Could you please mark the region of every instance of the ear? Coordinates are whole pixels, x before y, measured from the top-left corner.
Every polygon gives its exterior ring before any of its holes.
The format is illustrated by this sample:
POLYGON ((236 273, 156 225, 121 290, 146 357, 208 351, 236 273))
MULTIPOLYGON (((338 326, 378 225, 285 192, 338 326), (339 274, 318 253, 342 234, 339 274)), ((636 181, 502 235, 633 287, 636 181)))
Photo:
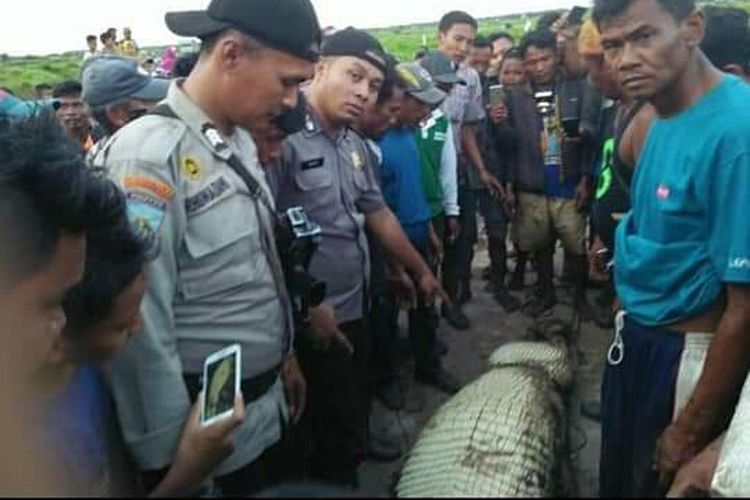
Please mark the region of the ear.
POLYGON ((214 51, 219 64, 224 71, 232 71, 238 66, 242 58, 245 54, 244 43, 238 34, 230 32, 229 34, 218 41, 217 46, 214 51))
POLYGON ((438 31, 438 40, 439 44, 443 44, 447 37, 447 32, 438 31))
POLYGON ((687 45, 691 49, 695 49, 699 47, 705 35, 705 19, 703 13, 695 8, 687 17, 682 24, 683 38, 687 45))
POLYGON ((320 60, 315 66, 314 75, 313 80, 318 81, 324 77, 329 70, 329 66, 333 63, 329 60, 320 60))

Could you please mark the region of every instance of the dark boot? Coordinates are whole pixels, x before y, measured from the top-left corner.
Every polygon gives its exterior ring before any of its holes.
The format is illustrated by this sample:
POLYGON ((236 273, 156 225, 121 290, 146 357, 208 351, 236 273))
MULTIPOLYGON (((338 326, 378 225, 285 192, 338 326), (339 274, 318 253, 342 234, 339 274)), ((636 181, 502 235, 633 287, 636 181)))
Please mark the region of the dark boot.
POLYGON ((534 299, 524 310, 524 314, 530 317, 535 318, 551 310, 557 302, 554 289, 553 276, 553 254, 551 250, 536 253, 537 269, 539 274, 539 278, 536 287, 538 289, 534 299))
POLYGON ((438 366, 437 368, 429 370, 423 370, 417 369, 415 376, 415 380, 426 385, 432 386, 443 392, 452 395, 456 394, 461 389, 462 385, 460 381, 453 375, 445 370, 442 366, 438 366))
POLYGON ((505 241, 498 238, 489 238, 489 253, 491 261, 492 277, 490 283, 494 285, 492 291, 496 300, 507 313, 511 313, 517 311, 521 305, 520 301, 511 295, 505 285, 505 279, 507 272, 507 250, 505 245, 505 241))
POLYGON ((513 291, 518 291, 523 290, 528 257, 527 253, 517 250, 517 254, 516 265, 510 281, 509 280, 508 288, 513 291))
POLYGON ((506 255, 505 242, 496 238, 489 237, 488 240, 488 251, 490 259, 490 271, 488 292, 489 291, 494 293, 497 289, 504 287, 505 276, 507 272, 506 261, 506 255))

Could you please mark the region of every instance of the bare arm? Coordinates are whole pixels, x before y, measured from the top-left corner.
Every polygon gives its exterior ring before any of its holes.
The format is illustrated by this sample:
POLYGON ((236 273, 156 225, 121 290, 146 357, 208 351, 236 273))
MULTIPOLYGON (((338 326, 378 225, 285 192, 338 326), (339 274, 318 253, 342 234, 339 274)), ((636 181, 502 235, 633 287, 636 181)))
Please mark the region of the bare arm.
POLYGON ((390 260, 400 263, 415 276, 423 296, 430 300, 438 295, 447 300, 444 291, 426 263, 408 239, 403 230, 398 220, 388 208, 384 208, 378 211, 367 215, 366 222, 369 229, 375 236, 378 242, 388 255, 390 260))
POLYGON ((750 368, 750 286, 728 285, 728 304, 709 349, 704 369, 691 398, 675 423, 690 430, 692 434, 703 438, 705 444, 720 430, 715 427, 720 420, 730 414, 750 368))
POLYGON ((389 209, 385 208, 374 213, 367 215, 366 222, 369 229, 376 237, 378 242, 384 250, 388 253, 392 260, 401 264, 415 275, 420 277, 431 272, 427 265, 408 239, 401 226, 398 220, 389 209))
POLYGON ((463 149, 471 164, 487 187, 491 192, 501 197, 505 197, 505 190, 502 185, 487 169, 481 154, 476 135, 477 133, 475 124, 463 124, 461 132, 463 149))
POLYGON ((730 415, 750 368, 750 286, 728 285, 728 303, 708 352, 704 368, 694 391, 686 406, 674 422, 661 437, 657 446, 657 457, 662 482, 667 485, 678 469, 692 459, 723 430, 722 426, 730 415))

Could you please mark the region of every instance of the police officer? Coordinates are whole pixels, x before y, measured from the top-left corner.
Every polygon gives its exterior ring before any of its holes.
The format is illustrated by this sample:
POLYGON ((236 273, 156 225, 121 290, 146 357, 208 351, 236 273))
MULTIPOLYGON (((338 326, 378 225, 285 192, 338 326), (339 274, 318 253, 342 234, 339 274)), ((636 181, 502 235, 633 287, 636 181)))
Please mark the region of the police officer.
POLYGON ((114 135, 105 166, 127 193, 129 216, 149 245, 148 288, 143 307, 143 329, 113 363, 112 385, 127 446, 148 483, 170 463, 192 399, 198 397, 203 362, 211 353, 236 342, 242 346, 242 391, 246 404, 247 419, 237 432, 236 449, 218 469, 216 483, 226 495, 247 495, 272 480, 289 417, 298 420, 304 408, 305 387, 292 350, 292 316, 273 234, 274 204, 258 161, 254 143, 245 128, 267 129, 281 112, 296 105, 299 84, 310 78, 319 53, 320 29, 314 9, 308 0, 213 0, 206 11, 170 13, 165 18, 170 29, 178 35, 201 37, 202 49, 196 66, 187 79, 173 81, 166 99, 152 114, 130 123, 114 135))
POLYGON ((335 307, 335 316, 318 313, 312 315, 313 329, 343 334, 345 342, 334 343, 326 350, 318 350, 304 337, 298 338, 300 362, 310 385, 310 411, 307 416, 314 448, 310 461, 313 477, 354 486, 357 482, 356 469, 365 452, 367 441, 367 418, 369 410, 368 369, 368 341, 365 323, 369 269, 369 258, 365 224, 391 259, 400 263, 412 272, 422 293, 431 299, 442 291, 439 283, 403 233, 398 221, 385 204, 374 176, 365 141, 349 127, 377 97, 386 69, 386 55, 377 40, 361 30, 347 28, 327 38, 312 82, 307 90, 308 114, 304 130, 290 137, 283 146, 282 167, 268 172, 277 195, 278 207, 303 206, 311 219, 322 226, 323 240, 312 260, 310 272, 328 284, 326 303, 335 307))
POLYGON ((129 122, 147 113, 160 101, 166 97, 169 85, 168 80, 152 78, 140 71, 136 60, 112 56, 95 58, 88 60, 82 71, 82 100, 90 106, 92 116, 105 133, 87 154, 87 164, 91 167, 103 167, 107 157, 112 135, 129 122))

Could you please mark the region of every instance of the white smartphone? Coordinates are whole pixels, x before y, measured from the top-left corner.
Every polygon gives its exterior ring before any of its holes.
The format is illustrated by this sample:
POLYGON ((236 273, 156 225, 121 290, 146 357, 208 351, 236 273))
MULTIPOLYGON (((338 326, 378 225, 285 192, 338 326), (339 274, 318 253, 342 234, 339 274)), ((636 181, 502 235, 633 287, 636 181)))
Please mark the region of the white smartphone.
POLYGON ((236 397, 240 394, 241 354, 241 347, 238 343, 211 354, 205 361, 203 372, 203 381, 204 395, 201 410, 201 422, 204 427, 217 421, 228 417, 232 414, 236 397))

